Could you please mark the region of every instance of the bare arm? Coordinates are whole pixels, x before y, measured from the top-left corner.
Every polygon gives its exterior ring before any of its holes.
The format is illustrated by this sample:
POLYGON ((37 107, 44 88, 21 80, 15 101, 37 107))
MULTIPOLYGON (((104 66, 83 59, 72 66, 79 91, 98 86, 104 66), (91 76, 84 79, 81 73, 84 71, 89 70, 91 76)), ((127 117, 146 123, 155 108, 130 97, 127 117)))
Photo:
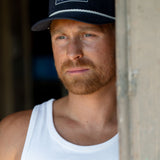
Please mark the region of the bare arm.
POLYGON ((30 118, 31 114, 32 111, 30 110, 28 111, 24 111, 12 114, 3 119, 0 123, 0 160, 19 160, 21 159, 21 155, 25 141, 26 136, 30 118))

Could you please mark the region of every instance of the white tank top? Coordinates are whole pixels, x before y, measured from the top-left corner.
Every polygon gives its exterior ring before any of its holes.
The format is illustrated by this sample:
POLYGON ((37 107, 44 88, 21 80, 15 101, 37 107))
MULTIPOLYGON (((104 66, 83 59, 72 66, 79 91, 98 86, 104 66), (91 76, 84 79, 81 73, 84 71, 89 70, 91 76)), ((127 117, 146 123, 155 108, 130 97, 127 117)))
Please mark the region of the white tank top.
POLYGON ((109 140, 103 143, 96 145, 86 146, 82 146, 70 143, 60 136, 56 130, 54 125, 52 113, 52 104, 54 100, 52 99, 40 105, 35 106, 32 113, 26 139, 22 154, 21 160, 117 160, 119 159, 118 148, 118 134, 109 140))

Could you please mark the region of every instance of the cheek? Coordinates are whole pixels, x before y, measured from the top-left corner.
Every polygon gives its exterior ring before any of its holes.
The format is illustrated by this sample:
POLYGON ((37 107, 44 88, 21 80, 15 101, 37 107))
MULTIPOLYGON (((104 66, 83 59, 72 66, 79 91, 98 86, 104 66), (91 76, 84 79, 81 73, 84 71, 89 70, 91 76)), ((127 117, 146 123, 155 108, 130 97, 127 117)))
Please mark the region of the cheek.
POLYGON ((93 58, 91 59, 94 59, 94 63, 102 69, 106 70, 107 73, 112 67, 114 70, 115 66, 115 50, 113 46, 111 45, 106 44, 102 45, 102 43, 97 45, 100 47, 95 47, 94 52, 91 53, 93 53, 92 56, 93 58))
POLYGON ((103 41, 102 43, 100 42, 98 43, 97 43, 91 46, 92 47, 87 47, 86 50, 86 54, 87 52, 89 53, 88 56, 92 59, 93 59, 99 63, 107 63, 113 59, 114 55, 114 47, 113 47, 110 45, 106 43, 106 45, 103 41))
POLYGON ((55 65, 57 72, 60 70, 60 67, 62 63, 63 59, 63 57, 60 53, 59 49, 55 48, 53 44, 52 46, 53 56, 55 65))
POLYGON ((106 42, 105 40, 99 44, 100 48, 99 46, 99 54, 100 52, 99 56, 103 58, 101 59, 105 62, 103 63, 113 63, 113 62, 115 59, 115 48, 114 41, 111 39, 106 39, 106 42))
POLYGON ((62 67, 63 62, 62 58, 55 53, 53 54, 54 56, 54 61, 57 72, 59 72, 61 69, 61 65, 62 67))

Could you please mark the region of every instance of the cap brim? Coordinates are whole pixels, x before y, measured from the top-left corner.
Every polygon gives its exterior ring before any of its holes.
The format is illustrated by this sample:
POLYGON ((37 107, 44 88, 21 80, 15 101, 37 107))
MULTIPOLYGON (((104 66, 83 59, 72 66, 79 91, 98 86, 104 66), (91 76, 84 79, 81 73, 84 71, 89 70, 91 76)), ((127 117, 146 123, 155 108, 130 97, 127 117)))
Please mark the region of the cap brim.
POLYGON ((108 17, 106 16, 90 13, 80 12, 69 11, 71 12, 64 12, 54 15, 50 17, 37 22, 37 23, 34 24, 31 29, 33 31, 42 31, 48 29, 52 20, 59 19, 69 19, 83 22, 87 23, 96 24, 100 24, 113 23, 115 20, 113 16, 113 18, 109 16, 108 17))

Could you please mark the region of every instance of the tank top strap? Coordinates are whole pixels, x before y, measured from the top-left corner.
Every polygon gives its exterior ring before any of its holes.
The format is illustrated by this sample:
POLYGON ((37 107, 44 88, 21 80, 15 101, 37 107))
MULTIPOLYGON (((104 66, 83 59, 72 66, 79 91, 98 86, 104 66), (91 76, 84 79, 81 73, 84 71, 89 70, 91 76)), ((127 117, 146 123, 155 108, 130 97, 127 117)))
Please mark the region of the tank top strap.
POLYGON ((33 108, 30 120, 28 129, 26 138, 22 154, 21 159, 22 160, 28 160, 27 157, 29 149, 30 149, 31 143, 35 137, 40 136, 42 130, 44 131, 48 130, 46 128, 50 118, 51 113, 50 113, 52 110, 52 104, 54 100, 55 99, 52 99, 48 101, 41 104, 37 105, 33 108))

